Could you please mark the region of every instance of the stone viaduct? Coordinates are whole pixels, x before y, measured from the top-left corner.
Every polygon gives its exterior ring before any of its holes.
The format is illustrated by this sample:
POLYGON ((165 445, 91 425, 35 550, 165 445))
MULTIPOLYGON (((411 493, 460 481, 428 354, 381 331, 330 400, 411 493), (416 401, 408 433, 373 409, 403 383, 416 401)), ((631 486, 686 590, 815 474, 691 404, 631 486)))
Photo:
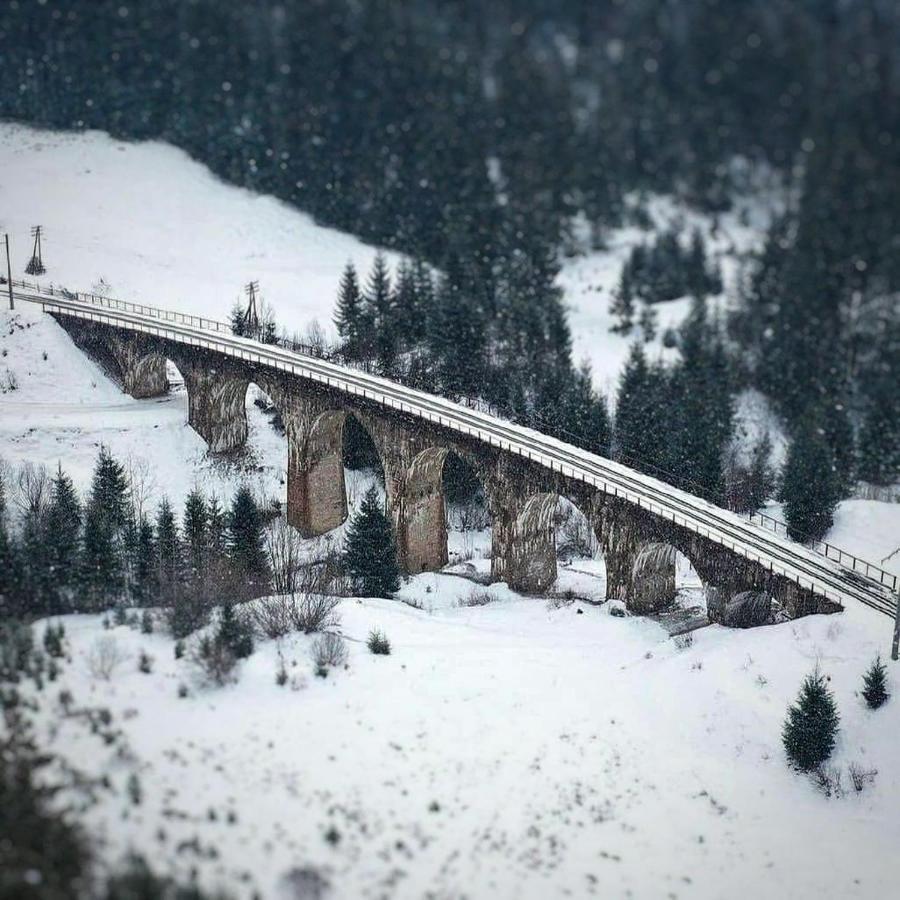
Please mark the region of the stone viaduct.
POLYGON ((526 593, 540 593, 556 579, 556 554, 553 519, 559 497, 566 497, 586 516, 598 539, 606 564, 608 597, 623 600, 632 612, 651 612, 665 605, 675 597, 675 551, 687 557, 707 588, 722 600, 748 590, 769 593, 791 616, 836 609, 835 605, 794 581, 687 528, 573 478, 455 431, 298 376, 161 337, 59 315, 55 316, 77 344, 117 378, 125 391, 136 399, 157 396, 167 392, 166 359, 173 361, 183 376, 188 398, 188 422, 205 441, 213 454, 238 452, 247 439, 246 394, 251 381, 267 394, 282 417, 287 437, 287 520, 305 536, 321 535, 340 525, 347 516, 343 461, 343 430, 350 415, 370 434, 383 467, 388 510, 394 525, 401 564, 408 573, 439 570, 448 560, 442 474, 449 454, 456 454, 471 467, 481 482, 492 521, 492 577, 526 593))

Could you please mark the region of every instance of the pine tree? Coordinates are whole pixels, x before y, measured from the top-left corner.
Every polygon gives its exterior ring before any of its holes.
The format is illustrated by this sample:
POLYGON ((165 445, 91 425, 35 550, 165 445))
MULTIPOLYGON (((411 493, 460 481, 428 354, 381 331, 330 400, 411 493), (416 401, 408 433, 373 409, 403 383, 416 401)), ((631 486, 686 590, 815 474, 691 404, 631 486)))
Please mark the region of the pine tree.
POLYGON ((627 464, 652 473, 664 462, 665 434, 663 393, 666 387, 666 374, 660 367, 649 368, 642 345, 635 343, 632 348, 621 377, 617 396, 614 432, 617 456, 627 464))
POLYGON ((863 695, 869 708, 876 709, 883 705, 890 698, 886 686, 886 667, 878 655, 864 676, 864 684, 863 695))
POLYGON ((840 497, 840 487, 834 464, 833 455, 821 429, 811 422, 804 421, 790 446, 783 472, 781 495, 789 536, 798 541, 822 538, 833 524, 833 514, 840 497))
POLYGON ((827 685, 825 677, 817 670, 805 678, 796 704, 790 707, 783 729, 783 743, 788 759, 804 771, 815 769, 829 758, 833 749, 839 724, 839 717, 833 696, 827 685))
POLYGON ((125 563, 123 549, 123 531, 130 511, 128 482, 123 466, 112 457, 107 448, 101 447, 95 469, 84 521, 82 567, 91 605, 96 609, 102 608, 122 592, 125 582, 125 563))
POLYGON ((263 546, 262 519, 257 505, 250 491, 245 485, 235 493, 229 518, 228 544, 230 555, 238 570, 253 582, 260 581, 267 572, 266 556, 263 546))
POLYGON ((609 312, 614 319, 614 324, 609 328, 612 332, 627 335, 632 329, 635 310, 632 278, 633 280, 631 258, 623 266, 619 281, 611 296, 609 312))
POLYGON ((775 476, 771 466, 771 440, 767 431, 760 440, 753 447, 748 475, 747 505, 750 511, 755 512, 765 505, 772 492, 775 482, 775 476))
POLYGON ((133 577, 133 589, 135 602, 139 605, 151 604, 155 598, 157 583, 157 559, 153 528, 147 518, 142 516, 138 526, 138 534, 133 577))
POLYGON ((391 373, 396 358, 397 346, 396 319, 389 273, 385 256, 379 251, 375 258, 365 291, 365 307, 369 312, 374 330, 372 347, 382 373, 391 373))
POLYGON ((205 499, 199 491, 193 489, 186 499, 183 521, 183 528, 187 555, 192 577, 199 577, 203 571, 207 545, 208 514, 205 499))
POLYGON ((56 477, 53 479, 51 500, 47 515, 47 524, 45 537, 47 561, 57 587, 57 597, 61 602, 75 588, 79 574, 78 557, 82 513, 80 504, 71 479, 63 471, 60 464, 56 477))
POLYGON ((227 533, 228 529, 227 514, 222 508, 217 495, 212 495, 209 499, 207 506, 206 551, 212 559, 222 559, 227 552, 227 533))
POLYGON ((236 659, 246 658, 252 654, 254 645, 252 625, 248 619, 236 611, 235 604, 227 603, 222 606, 218 626, 215 637, 216 642, 230 651, 236 659))
POLYGON ((348 529, 344 551, 344 564, 355 583, 356 589, 364 596, 387 597, 399 588, 399 572, 395 543, 391 524, 384 512, 376 489, 372 486, 366 494, 358 512, 352 519, 348 529))
POLYGON ((164 594, 164 601, 171 601, 181 574, 181 546, 174 512, 167 498, 163 498, 159 505, 156 519, 155 540, 158 582, 164 594))
POLYGON ((17 556, 7 526, 4 472, 0 471, 0 618, 5 618, 13 613, 13 602, 14 594, 18 588, 17 570, 18 566, 17 556))
POLYGON ((363 312, 361 295, 355 268, 349 260, 343 271, 339 287, 337 305, 334 319, 337 330, 343 341, 343 348, 350 360, 359 358, 362 344, 362 320, 363 312))

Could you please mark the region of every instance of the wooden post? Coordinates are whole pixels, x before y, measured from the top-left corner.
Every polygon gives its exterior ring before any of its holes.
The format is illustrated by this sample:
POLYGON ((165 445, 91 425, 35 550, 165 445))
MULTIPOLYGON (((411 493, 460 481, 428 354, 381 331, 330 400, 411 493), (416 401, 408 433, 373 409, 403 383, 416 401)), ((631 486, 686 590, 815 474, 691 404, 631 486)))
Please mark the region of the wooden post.
POLYGON ((900 654, 900 592, 896 592, 895 597, 896 607, 891 657, 893 661, 897 661, 900 654))
POLYGON ((8 281, 9 309, 14 310, 13 286, 12 285, 11 268, 9 242, 8 232, 5 236, 5 242, 7 263, 8 281))

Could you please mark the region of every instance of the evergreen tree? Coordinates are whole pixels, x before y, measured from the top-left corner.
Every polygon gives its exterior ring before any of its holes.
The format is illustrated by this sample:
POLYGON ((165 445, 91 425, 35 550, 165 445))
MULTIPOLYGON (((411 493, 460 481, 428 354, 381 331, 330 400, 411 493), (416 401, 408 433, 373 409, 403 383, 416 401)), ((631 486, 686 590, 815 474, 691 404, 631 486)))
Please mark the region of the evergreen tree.
POLYGON ((63 471, 60 464, 56 477, 53 479, 51 500, 47 515, 47 525, 45 534, 46 554, 47 562, 56 586, 57 597, 60 602, 64 601, 75 587, 79 573, 78 559, 81 522, 81 507, 71 479, 63 471))
POLYGON ((876 709, 883 705, 890 698, 886 686, 886 668, 879 655, 874 661, 864 676, 864 684, 863 695, 869 708, 876 709))
POLYGON ((167 601, 171 600, 181 573, 181 545, 173 509, 168 499, 163 498, 159 505, 156 518, 155 539, 158 580, 167 601))
POLYGON ((152 604, 156 595, 158 566, 157 565, 157 554, 152 524, 143 515, 138 525, 138 534, 133 577, 133 590, 135 602, 139 605, 152 604))
POLYGON ((212 559, 220 559, 224 557, 227 551, 228 516, 222 508, 217 495, 212 495, 207 504, 206 549, 212 559))
POLYGON ((240 573, 254 583, 262 581, 267 572, 267 565, 263 542, 263 526, 260 511, 248 487, 243 486, 236 492, 232 505, 228 525, 228 545, 231 558, 240 573))
POLYGON ((797 702, 789 708, 782 735, 784 747, 789 760, 802 770, 807 771, 815 769, 828 759, 833 749, 839 724, 839 717, 833 696, 827 685, 825 677, 816 670, 804 680, 797 702))
POLYGON ((358 359, 362 347, 364 334, 363 313, 363 303, 355 268, 349 260, 343 271, 339 287, 337 305, 335 315, 335 324, 343 343, 344 350, 350 359, 358 359))
POLYGON ((762 507, 770 497, 775 484, 775 476, 771 466, 771 440, 767 431, 757 444, 753 447, 748 475, 749 482, 747 495, 749 511, 756 511, 762 507))
POLYGON ((617 456, 628 465, 653 473, 664 462, 665 444, 663 413, 666 376, 662 369, 649 367, 642 346, 636 343, 632 348, 621 377, 617 396, 614 435, 617 456))
POLYGON ((199 491, 193 489, 186 498, 183 522, 184 539, 186 544, 187 559, 192 577, 199 577, 203 572, 208 540, 207 530, 208 524, 208 514, 205 499, 199 491))
POLYGON ((781 498, 789 534, 793 539, 802 541, 811 538, 822 538, 833 524, 833 514, 840 497, 839 481, 835 471, 833 455, 821 429, 811 422, 805 422, 798 431, 789 448, 782 477, 781 498))
POLYGON ((369 313, 373 330, 372 347, 381 372, 390 373, 393 368, 397 351, 397 342, 396 319, 389 273, 385 256, 380 251, 375 258, 365 291, 365 308, 369 313))
POLYGON ((390 521, 384 512, 376 489, 372 486, 366 494, 358 512, 352 519, 348 529, 344 551, 344 565, 354 581, 356 589, 364 596, 387 597, 399 588, 400 584, 395 542, 390 521))
POLYGON ((101 447, 96 464, 84 520, 82 567, 90 604, 96 609, 102 608, 121 593, 125 584, 125 565, 122 535, 130 512, 128 481, 123 466, 112 457, 107 448, 101 447))
POLYGON ((75 586, 78 575, 78 554, 81 529, 81 507, 71 479, 62 469, 61 464, 53 481, 52 495, 47 513, 47 524, 46 535, 48 559, 53 576, 62 594, 71 591, 75 586))
POLYGON ((614 324, 610 327, 610 331, 626 335, 630 333, 633 326, 633 321, 635 310, 634 302, 632 266, 632 256, 623 266, 618 284, 612 293, 609 308, 610 315, 615 319, 614 324))
POLYGON ((240 300, 236 300, 231 309, 229 315, 229 322, 231 326, 232 333, 237 336, 248 336, 246 324, 246 310, 241 303, 240 300))
POLYGON ((14 607, 14 597, 18 589, 18 562, 7 524, 4 472, 0 471, 0 618, 6 618, 12 614, 14 607))
POLYGON ((218 626, 215 637, 216 642, 221 646, 227 648, 236 659, 246 658, 252 654, 254 645, 252 624, 246 617, 237 613, 234 603, 227 603, 222 606, 218 626))

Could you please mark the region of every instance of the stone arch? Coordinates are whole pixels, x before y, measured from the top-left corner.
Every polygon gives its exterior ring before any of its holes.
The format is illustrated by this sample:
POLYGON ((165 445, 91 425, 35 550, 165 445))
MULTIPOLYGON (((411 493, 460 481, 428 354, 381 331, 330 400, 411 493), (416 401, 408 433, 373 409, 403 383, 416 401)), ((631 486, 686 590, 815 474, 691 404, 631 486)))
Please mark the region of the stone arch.
POLYGON ((384 471, 384 463, 378 445, 365 421, 353 411, 329 409, 320 412, 312 418, 298 450, 297 465, 291 466, 289 474, 289 521, 306 536, 318 536, 339 527, 346 520, 348 513, 347 491, 344 469, 344 432, 347 421, 352 417, 370 437, 380 465, 384 471))
POLYGON ((136 399, 141 399, 162 396, 168 392, 168 379, 166 369, 166 357, 156 344, 137 335, 124 337, 110 341, 110 350, 120 368, 123 390, 136 399))
POLYGON ((402 513, 398 535, 401 557, 405 570, 414 575, 423 571, 438 571, 446 565, 449 559, 448 546, 447 511, 444 478, 448 463, 454 458, 461 460, 472 471, 484 490, 484 484, 476 461, 460 449, 443 446, 433 446, 420 451, 412 460, 407 469, 403 481, 402 513))
POLYGON ((684 586, 683 575, 690 572, 702 588, 702 582, 688 555, 672 543, 662 540, 651 540, 642 544, 634 555, 631 572, 631 586, 626 602, 630 611, 640 614, 653 613, 672 605, 679 589, 684 586))

